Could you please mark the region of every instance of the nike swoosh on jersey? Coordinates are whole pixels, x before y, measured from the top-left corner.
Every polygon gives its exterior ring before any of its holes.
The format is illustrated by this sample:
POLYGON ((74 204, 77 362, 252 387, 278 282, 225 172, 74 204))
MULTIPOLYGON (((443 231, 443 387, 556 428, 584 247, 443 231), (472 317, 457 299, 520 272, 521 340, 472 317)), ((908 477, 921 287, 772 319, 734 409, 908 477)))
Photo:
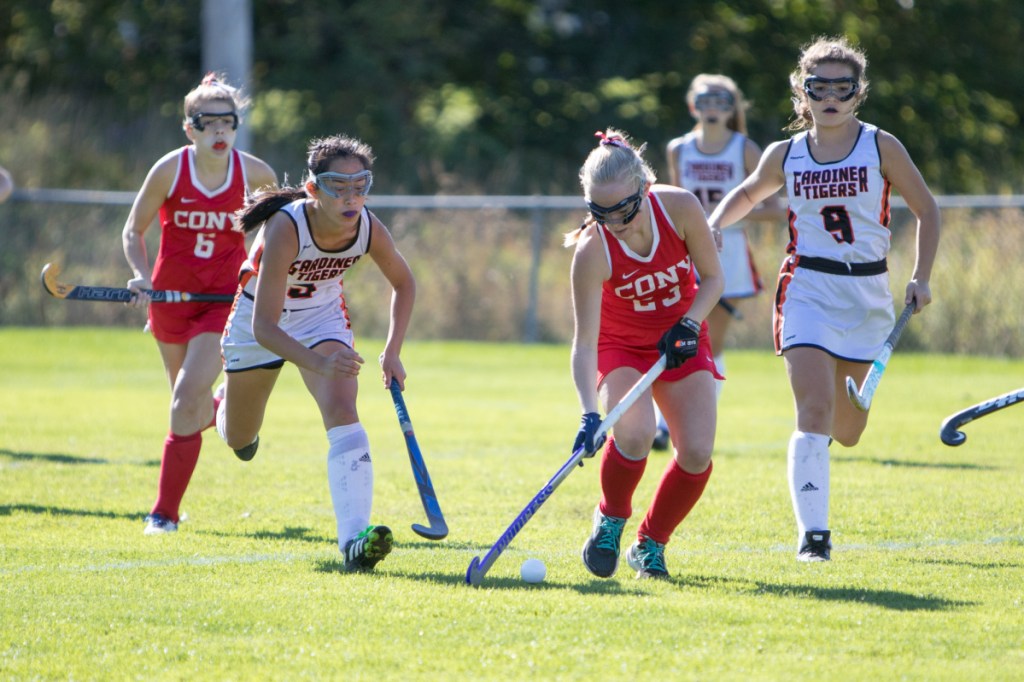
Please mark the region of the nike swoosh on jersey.
POLYGON ((183 197, 182 199, 181 197, 181 203, 194 203, 194 202, 198 201, 198 199, 192 198, 187 198, 183 197))
POLYGON ((641 270, 637 269, 628 273, 623 273, 622 275, 622 279, 630 279, 640 271, 641 270))

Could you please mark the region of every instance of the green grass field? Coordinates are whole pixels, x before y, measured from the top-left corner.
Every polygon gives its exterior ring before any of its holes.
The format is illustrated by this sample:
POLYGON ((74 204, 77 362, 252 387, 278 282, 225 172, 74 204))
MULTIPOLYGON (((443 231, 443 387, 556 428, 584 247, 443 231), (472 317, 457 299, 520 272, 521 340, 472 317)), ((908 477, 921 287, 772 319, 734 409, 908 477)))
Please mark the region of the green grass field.
MULTIPOLYGON (((222 680, 364 679, 981 680, 1024 679, 1024 408, 1013 407, 969 425, 963 447, 946 448, 937 437, 940 420, 958 409, 1021 386, 1024 361, 895 354, 875 401, 871 424, 857 448, 832 447, 833 562, 807 565, 794 561, 794 527, 785 477, 785 447, 792 428, 792 407, 781 361, 764 351, 731 352, 720 412, 715 472, 705 495, 667 548, 671 582, 636 581, 625 564, 610 581, 591 577, 578 557, 599 492, 594 463, 572 473, 501 557, 479 589, 463 584, 468 562, 486 551, 568 456, 579 417, 565 347, 415 341, 406 347, 408 409, 452 534, 436 544, 412 534, 410 523, 425 523, 394 409, 372 366, 381 342, 367 339, 360 348, 370 361, 361 383, 360 412, 370 436, 376 471, 374 520, 394 528, 397 547, 372 575, 342 573, 326 476, 326 440, 315 406, 292 367, 281 373, 255 461, 245 465, 210 431, 183 508, 189 517, 176 535, 143 537, 143 519, 155 495, 169 394, 153 341, 136 330, 0 329, 0 679, 211 679, 222 680), (544 560, 548 579, 535 586, 520 581, 518 567, 527 556, 544 560)), ((668 455, 656 452, 637 496, 631 536, 668 455)))

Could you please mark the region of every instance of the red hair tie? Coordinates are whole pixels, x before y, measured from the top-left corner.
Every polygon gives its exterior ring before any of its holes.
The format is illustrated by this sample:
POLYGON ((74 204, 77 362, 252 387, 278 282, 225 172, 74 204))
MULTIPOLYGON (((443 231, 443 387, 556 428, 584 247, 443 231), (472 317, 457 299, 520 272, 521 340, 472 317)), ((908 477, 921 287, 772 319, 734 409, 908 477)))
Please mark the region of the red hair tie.
POLYGON ((600 145, 609 145, 619 147, 626 149, 628 147, 622 137, 614 134, 610 136, 601 131, 596 131, 594 136, 600 138, 600 145))

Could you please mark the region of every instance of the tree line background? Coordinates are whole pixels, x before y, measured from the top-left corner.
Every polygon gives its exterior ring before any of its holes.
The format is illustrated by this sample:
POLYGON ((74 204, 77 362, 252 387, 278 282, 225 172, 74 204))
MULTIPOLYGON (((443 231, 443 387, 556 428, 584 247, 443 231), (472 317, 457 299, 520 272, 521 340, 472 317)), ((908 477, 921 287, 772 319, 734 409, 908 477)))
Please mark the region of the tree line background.
MULTIPOLYGON (((364 139, 376 150, 375 191, 384 194, 577 194, 577 169, 594 144, 593 131, 612 125, 649 144, 648 159, 664 178, 664 144, 693 126, 684 99, 689 80, 702 71, 732 75, 749 99, 750 134, 761 146, 783 137, 792 112, 787 80, 802 46, 818 35, 844 34, 868 53, 871 88, 860 115, 901 138, 936 194, 1017 194, 1024 176, 1024 138, 1017 133, 1024 104, 1023 5, 1015 0, 786 0, 574 2, 567 0, 360 0, 314 3, 297 0, 252 0, 254 33, 252 81, 244 84, 254 103, 246 118, 253 153, 269 161, 282 181, 299 182, 309 139, 342 131, 364 139)), ((155 159, 186 141, 180 127, 182 97, 201 79, 201 0, 0 0, 0 159, 20 186, 136 191, 155 159)), ((515 213, 395 213, 384 215, 433 300, 442 300, 450 314, 431 315, 420 327, 427 336, 514 339, 520 313, 530 221, 515 213)), ((10 202, 0 208, 0 324, 126 322, 126 312, 92 304, 56 308, 25 281, 37 278, 41 263, 58 259, 89 283, 120 284, 127 274, 118 242, 127 207, 60 207, 10 202)), ((923 348, 972 351, 972 338, 957 341, 946 331, 980 310, 1000 318, 999 337, 1022 338, 1021 297, 1007 285, 1010 304, 992 308, 992 272, 1020 282, 1024 248, 1020 215, 966 213, 947 216, 942 258, 952 258, 947 291, 936 291, 949 319, 932 316, 943 345, 933 346, 927 329, 921 335, 923 348), (960 256, 975 253, 978 301, 965 297, 960 256)), ((546 227, 541 306, 549 308, 541 338, 563 341, 568 327, 567 252, 558 247, 559 235, 579 221, 580 214, 553 215, 546 227)), ((757 240, 769 288, 781 251, 782 226, 757 240)), ((748 316, 751 333, 739 345, 764 343, 766 296, 748 316)), ((999 340, 987 352, 1020 353, 1022 341, 999 340)), ((894 230, 903 250, 910 259, 914 245, 894 230)), ((363 331, 377 332, 375 310, 363 331)))
MULTIPOLYGON (((567 0, 356 0, 316 3, 293 0, 252 0, 254 23, 253 109, 249 118, 254 151, 282 170, 299 168, 309 138, 343 130, 364 139, 378 151, 380 185, 390 193, 575 193, 577 168, 592 144, 591 132, 613 123, 652 145, 658 163, 665 141, 692 126, 683 98, 690 79, 699 72, 722 72, 735 78, 753 104, 749 115, 752 137, 763 145, 780 137, 791 112, 787 81, 801 45, 820 34, 844 34, 867 51, 872 87, 863 115, 903 140, 937 194, 1016 192, 1024 175, 1024 138, 1016 134, 1024 102, 1023 5, 1015 0, 752 0, 677 2, 651 0, 571 2, 567 0)), ((3 0, 0 4, 0 85, 5 109, 0 156, 25 185, 136 190, 145 171, 166 146, 180 143, 181 99, 200 77, 200 0, 3 0)))

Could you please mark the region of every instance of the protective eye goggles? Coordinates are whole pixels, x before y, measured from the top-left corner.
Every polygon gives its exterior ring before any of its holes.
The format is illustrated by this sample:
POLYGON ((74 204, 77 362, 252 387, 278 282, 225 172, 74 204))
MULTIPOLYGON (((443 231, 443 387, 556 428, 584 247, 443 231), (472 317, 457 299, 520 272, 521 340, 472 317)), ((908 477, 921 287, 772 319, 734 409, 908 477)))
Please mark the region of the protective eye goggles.
POLYGON ((214 125, 218 122, 230 123, 231 130, 237 130, 239 123, 239 118, 236 112, 220 113, 213 113, 197 112, 185 120, 196 130, 201 132, 205 130, 207 126, 214 125))
POLYGON ((859 89, 859 83, 851 77, 834 78, 830 79, 816 76, 811 76, 804 81, 804 91, 813 101, 821 101, 830 95, 836 98, 841 102, 845 102, 855 97, 859 89))
POLYGON ((315 176, 316 184, 324 193, 333 198, 338 198, 352 194, 359 196, 368 196, 373 183, 373 173, 369 170, 364 170, 359 172, 351 174, 332 172, 323 172, 315 176))
POLYGON ((635 218, 639 211, 642 200, 642 188, 635 193, 627 197, 613 206, 609 207, 603 207, 588 201, 587 204, 589 210, 594 219, 598 222, 606 225, 610 222, 616 223, 620 221, 610 220, 610 215, 625 211, 625 213, 621 221, 622 224, 628 224, 635 218))
POLYGON ((732 109, 735 103, 731 93, 724 91, 717 91, 715 92, 706 92, 697 95, 694 100, 694 108, 698 110, 703 111, 710 109, 725 110, 732 109))

